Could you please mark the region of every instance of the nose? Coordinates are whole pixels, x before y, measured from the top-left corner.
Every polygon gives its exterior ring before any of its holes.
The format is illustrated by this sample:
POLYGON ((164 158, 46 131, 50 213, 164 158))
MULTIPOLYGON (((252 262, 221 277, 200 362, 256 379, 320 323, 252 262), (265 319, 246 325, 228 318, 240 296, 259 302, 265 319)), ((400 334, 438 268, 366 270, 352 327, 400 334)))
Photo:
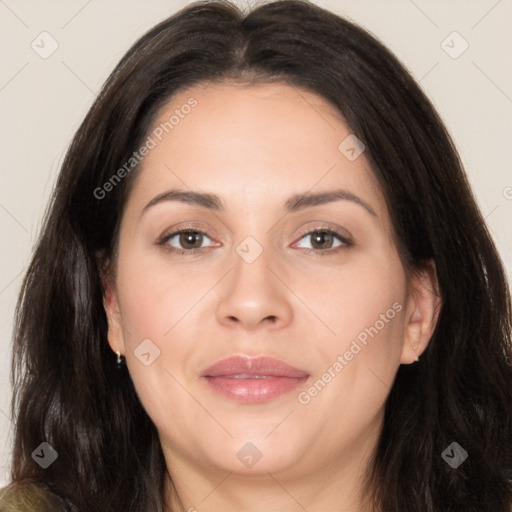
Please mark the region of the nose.
POLYGON ((218 321, 223 325, 232 329, 240 329, 246 331, 254 331, 261 328, 281 329, 291 322, 293 315, 290 299, 293 294, 286 285, 286 271, 280 271, 281 267, 272 262, 265 250, 255 261, 248 263, 236 254, 234 258, 234 266, 225 279, 216 311, 218 321))

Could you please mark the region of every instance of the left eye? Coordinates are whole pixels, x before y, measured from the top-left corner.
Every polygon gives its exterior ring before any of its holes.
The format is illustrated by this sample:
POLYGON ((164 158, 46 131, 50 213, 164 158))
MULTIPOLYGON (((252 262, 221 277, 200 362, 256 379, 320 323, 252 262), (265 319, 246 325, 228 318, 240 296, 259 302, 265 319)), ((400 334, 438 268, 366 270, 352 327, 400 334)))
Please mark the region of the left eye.
POLYGON ((311 237, 313 247, 301 247, 306 249, 322 251, 332 249, 339 247, 343 245, 350 246, 350 242, 340 234, 334 231, 325 229, 317 229, 307 233, 302 236, 301 240, 311 237), (332 246, 336 238, 340 243, 336 246, 332 246))

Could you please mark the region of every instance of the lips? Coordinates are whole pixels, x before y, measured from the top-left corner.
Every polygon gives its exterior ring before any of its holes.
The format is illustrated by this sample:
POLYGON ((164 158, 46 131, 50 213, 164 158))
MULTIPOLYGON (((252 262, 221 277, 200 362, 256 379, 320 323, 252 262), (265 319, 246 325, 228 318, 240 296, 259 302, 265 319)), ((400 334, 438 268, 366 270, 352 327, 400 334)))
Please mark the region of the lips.
POLYGON ((274 358, 258 356, 260 357, 234 356, 220 361, 207 368, 202 375, 208 377, 233 376, 242 374, 255 377, 260 376, 286 377, 295 378, 307 377, 309 374, 290 365, 280 360, 274 358))
POLYGON ((255 403, 267 401, 289 392, 308 380, 309 374, 282 361, 271 357, 262 357, 234 356, 217 362, 203 371, 202 377, 209 385, 212 390, 232 400, 248 403, 255 403))

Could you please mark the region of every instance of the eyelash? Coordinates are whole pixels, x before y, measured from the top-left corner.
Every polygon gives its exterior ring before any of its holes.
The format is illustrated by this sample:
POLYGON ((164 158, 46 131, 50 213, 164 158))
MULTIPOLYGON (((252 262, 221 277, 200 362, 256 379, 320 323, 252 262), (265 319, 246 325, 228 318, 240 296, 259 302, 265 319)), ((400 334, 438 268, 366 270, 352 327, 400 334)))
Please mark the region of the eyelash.
MULTIPOLYGON (((306 236, 318 233, 333 235, 344 245, 342 245, 333 249, 325 249, 327 250, 302 248, 303 251, 307 254, 314 253, 315 256, 320 256, 331 255, 341 250, 347 249, 353 246, 353 243, 335 229, 324 226, 319 226, 301 233, 300 236, 299 241, 306 236)), ((167 244, 169 240, 182 233, 192 233, 204 235, 209 238, 210 238, 206 233, 192 226, 186 226, 174 231, 171 233, 162 235, 156 243, 173 254, 182 255, 200 255, 210 247, 206 247, 191 249, 178 249, 167 244)))

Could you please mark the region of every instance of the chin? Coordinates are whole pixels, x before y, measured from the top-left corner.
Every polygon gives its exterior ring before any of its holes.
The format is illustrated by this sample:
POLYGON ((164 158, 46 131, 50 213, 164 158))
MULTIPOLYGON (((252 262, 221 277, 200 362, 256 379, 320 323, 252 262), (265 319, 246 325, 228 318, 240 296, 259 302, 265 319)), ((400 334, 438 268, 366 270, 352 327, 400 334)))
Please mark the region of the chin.
POLYGON ((213 453, 211 453, 211 447, 205 447, 210 453, 212 464, 216 465, 222 471, 235 473, 246 476, 257 477, 268 477, 268 473, 287 473, 293 470, 297 470, 306 447, 300 451, 300 445, 288 436, 286 444, 278 437, 272 439, 272 434, 268 437, 268 431, 259 435, 255 433, 249 436, 237 436, 222 443, 217 444, 213 453))

